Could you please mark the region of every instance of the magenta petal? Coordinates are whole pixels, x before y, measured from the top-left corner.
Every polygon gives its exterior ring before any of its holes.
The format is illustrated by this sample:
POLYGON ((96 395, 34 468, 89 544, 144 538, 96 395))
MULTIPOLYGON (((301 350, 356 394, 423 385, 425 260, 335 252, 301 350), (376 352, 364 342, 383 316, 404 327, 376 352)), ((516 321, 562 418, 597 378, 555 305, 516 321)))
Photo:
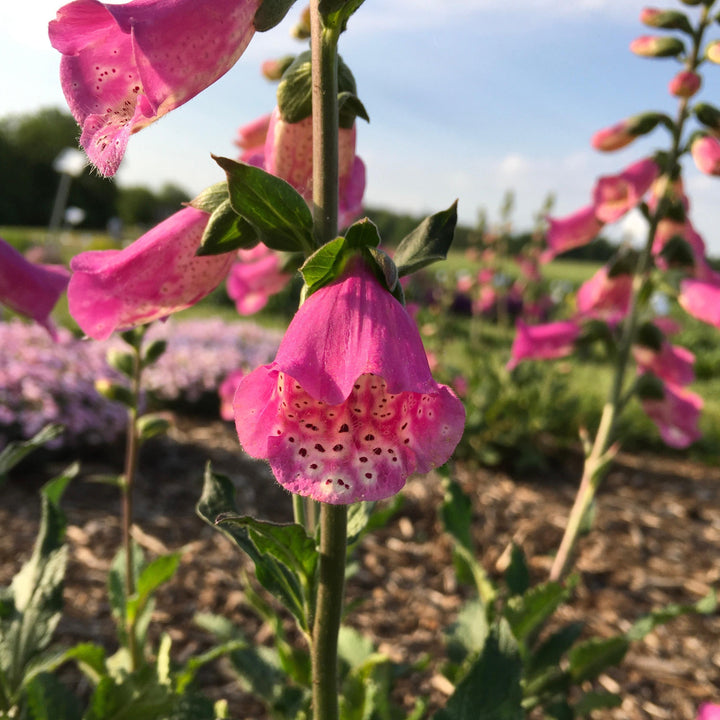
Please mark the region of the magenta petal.
POLYGON ((664 387, 664 398, 660 400, 642 400, 643 409, 651 420, 655 423, 664 442, 672 448, 683 449, 702 437, 698 423, 703 404, 702 397, 686 389, 674 385, 667 382, 664 387))
POLYGON ((574 321, 559 321, 531 326, 526 324, 521 319, 516 322, 516 333, 511 350, 511 359, 506 366, 509 371, 513 369, 524 359, 555 359, 569 355, 573 350, 575 342, 580 335, 581 327, 574 321))
POLYGON ((124 329, 160 318, 193 305, 208 294, 224 279, 234 259, 232 254, 203 257, 195 255, 209 217, 207 213, 188 207, 176 213, 123 250, 98 251, 82 253, 71 260, 72 277, 68 290, 69 306, 71 314, 86 334, 96 339, 104 339, 117 329, 124 329))
POLYGON ((596 237, 604 224, 596 217, 594 207, 590 205, 583 208, 568 216, 561 218, 548 218, 549 225, 546 237, 548 249, 543 255, 543 262, 547 261, 553 257, 569 250, 586 244, 596 237))
POLYGON ((462 404, 450 389, 433 381, 417 330, 402 306, 363 267, 311 295, 298 312, 282 342, 275 361, 242 378, 235 397, 236 426, 241 444, 250 455, 267 458, 278 481, 288 490, 323 502, 344 504, 387 497, 399 491, 410 473, 426 471, 447 461, 461 436, 465 414, 462 404))
POLYGON ((681 291, 678 298, 679 303, 685 310, 689 314, 704 322, 720 328, 720 283, 710 282, 688 278, 681 282, 681 291))
POLYGON ((68 284, 70 274, 65 267, 50 265, 40 265, 29 262, 22 254, 0 237, 0 302, 18 313, 34 320, 46 328, 54 338, 54 328, 49 319, 49 315, 68 284))

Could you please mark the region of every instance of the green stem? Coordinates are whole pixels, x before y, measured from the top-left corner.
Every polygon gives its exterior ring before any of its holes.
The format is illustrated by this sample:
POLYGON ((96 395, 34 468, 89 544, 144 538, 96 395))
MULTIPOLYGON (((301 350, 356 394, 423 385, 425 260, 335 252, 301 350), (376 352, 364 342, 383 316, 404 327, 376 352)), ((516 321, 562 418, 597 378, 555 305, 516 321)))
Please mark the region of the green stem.
POLYGON ((313 693, 313 720, 337 720, 339 716, 338 693, 338 636, 342 614, 346 558, 347 534, 347 506, 322 503, 320 515, 320 544, 319 579, 312 637, 312 648, 311 653, 313 693))
MULTIPOLYGON (((612 383, 591 450, 586 456, 581 480, 562 540, 550 571, 550 580, 560 580, 566 573, 582 526, 582 522, 606 473, 614 453, 611 449, 618 415, 630 397, 624 389, 633 344, 635 340, 640 316, 640 298, 646 286, 652 263, 652 247, 659 221, 665 216, 668 201, 667 192, 659 199, 657 209, 650 218, 646 242, 635 269, 629 309, 624 324, 612 383)), ((679 103, 672 138, 672 145, 669 153, 665 172, 669 175, 674 174, 681 152, 681 141, 683 128, 688 116, 688 101, 684 97, 679 103)), ((709 11, 707 7, 702 12, 698 28, 693 36, 693 46, 686 62, 686 69, 694 70, 699 63, 698 57, 703 35, 709 21, 709 11)))
MULTIPOLYGON (((138 410, 140 394, 142 367, 139 345, 133 347, 134 360, 133 373, 131 380, 131 389, 133 404, 128 410, 128 424, 124 471, 122 487, 122 540, 125 556, 125 593, 126 601, 135 593, 133 548, 131 534, 133 511, 133 494, 134 482, 137 468, 140 440, 137 428, 138 410)), ((126 632, 132 670, 136 670, 139 664, 138 651, 135 640, 135 630, 134 623, 126 622, 126 632)))

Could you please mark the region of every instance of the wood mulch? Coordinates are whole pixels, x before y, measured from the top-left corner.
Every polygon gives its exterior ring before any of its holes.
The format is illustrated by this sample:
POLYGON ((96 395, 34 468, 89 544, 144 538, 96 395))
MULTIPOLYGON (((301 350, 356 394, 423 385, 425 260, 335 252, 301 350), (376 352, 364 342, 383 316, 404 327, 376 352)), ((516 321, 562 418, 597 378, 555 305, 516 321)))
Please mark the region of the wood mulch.
MULTIPOLYGON (((582 540, 577 566, 581 579, 573 602, 560 610, 559 620, 584 620, 588 635, 608 636, 627 629, 643 613, 670 603, 692 603, 720 584, 720 469, 664 457, 620 454, 600 493, 594 531, 582 540)), ((200 495, 204 463, 211 458, 215 470, 231 477, 237 489, 237 503, 243 512, 278 521, 291 520, 289 497, 277 486, 265 466, 243 457, 231 426, 217 421, 196 421, 181 417, 169 437, 152 440, 143 450, 135 500, 136 539, 151 553, 183 550, 177 577, 159 593, 153 632, 169 631, 176 659, 183 660, 211 646, 211 639, 192 622, 196 611, 224 613, 259 642, 271 643, 270 633, 244 603, 242 574, 250 563, 224 537, 197 518, 193 509, 200 495)), ((472 591, 457 584, 451 562, 452 545, 440 526, 437 511, 443 495, 439 480, 432 475, 409 480, 401 509, 385 528, 364 539, 358 550, 359 569, 347 584, 348 601, 358 602, 347 621, 371 637, 394 660, 412 663, 429 657, 424 669, 399 682, 394 698, 410 710, 418 694, 431 698, 431 711, 443 704, 451 688, 439 671, 444 655, 443 632, 472 591)), ((700 701, 720 701, 720 615, 684 617, 658 629, 632 648, 621 668, 601 675, 599 686, 625 696, 621 709, 597 712, 594 717, 611 720, 693 720, 700 701)), ((475 516, 474 533, 484 566, 497 577, 507 564, 511 541, 521 545, 529 558, 533 580, 545 579, 574 495, 578 461, 570 460, 542 473, 518 477, 502 471, 459 469, 458 479, 472 498, 475 516)), ((119 471, 122 461, 120 450, 84 459, 80 478, 72 482, 62 502, 69 521, 70 562, 65 590, 66 612, 57 632, 60 642, 95 641, 114 651, 114 635, 105 588, 107 570, 120 541, 119 500, 114 488, 85 481, 88 475, 119 471)), ((7 584, 31 551, 39 516, 38 488, 65 465, 57 457, 23 463, 0 492, 0 585, 7 584)), ((227 697, 233 718, 266 718, 261 705, 243 693, 222 661, 201 674, 202 686, 211 697, 227 697)))

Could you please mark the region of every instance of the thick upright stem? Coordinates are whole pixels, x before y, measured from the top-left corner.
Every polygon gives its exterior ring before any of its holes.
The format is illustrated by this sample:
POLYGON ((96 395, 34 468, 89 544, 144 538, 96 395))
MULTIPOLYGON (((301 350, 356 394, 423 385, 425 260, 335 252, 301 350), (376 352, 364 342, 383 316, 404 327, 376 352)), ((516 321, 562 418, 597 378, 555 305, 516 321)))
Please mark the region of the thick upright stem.
MULTIPOLYGON (((338 111, 337 46, 339 33, 337 29, 325 27, 319 11, 319 0, 312 0, 310 7, 312 71, 313 163, 313 211, 316 238, 320 244, 326 244, 336 237, 338 230, 338 204, 339 188, 338 153, 339 115, 338 111)), ((322 503, 320 511, 320 549, 318 586, 313 625, 311 650, 314 720, 339 720, 338 691, 338 636, 342 614, 347 542, 347 507, 322 503)))
MULTIPOLYGON (((650 218, 646 242, 635 270, 630 305, 623 327, 613 379, 592 448, 586 457, 580 486, 559 548, 550 571, 550 580, 560 580, 567 571, 583 520, 606 473, 611 458, 608 454, 613 438, 617 418, 624 401, 624 388, 632 347, 635 341, 639 319, 639 299, 646 283, 652 260, 652 247, 659 222, 667 212, 667 193, 659 199, 657 209, 650 218)), ((666 173, 673 173, 681 153, 682 132, 688 116, 687 99, 683 98, 679 102, 670 151, 667 158, 666 173)), ((702 12, 698 27, 693 37, 693 46, 686 62, 687 70, 693 70, 697 67, 699 50, 709 19, 709 14, 707 6, 702 12)))

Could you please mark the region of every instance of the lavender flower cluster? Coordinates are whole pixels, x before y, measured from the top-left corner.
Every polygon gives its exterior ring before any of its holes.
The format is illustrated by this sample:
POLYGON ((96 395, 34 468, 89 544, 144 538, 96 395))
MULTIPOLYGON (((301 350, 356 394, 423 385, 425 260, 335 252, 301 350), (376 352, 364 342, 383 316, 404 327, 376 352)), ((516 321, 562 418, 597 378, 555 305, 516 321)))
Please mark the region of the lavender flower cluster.
MULTIPOLYGON (((119 381, 119 374, 107 365, 106 356, 108 349, 126 347, 116 336, 105 342, 79 340, 64 328, 59 329, 57 342, 53 342, 46 331, 37 325, 14 320, 0 323, 0 450, 11 439, 29 438, 48 423, 60 423, 66 431, 54 441, 55 446, 72 447, 113 442, 125 432, 126 410, 121 404, 106 400, 95 389, 94 383, 99 377, 119 381)), ((157 397, 167 401, 181 400, 190 403, 197 401, 204 393, 213 392, 229 373, 238 368, 251 368, 271 361, 280 340, 280 334, 246 322, 227 323, 214 319, 207 320, 171 321, 150 327, 147 338, 168 340, 167 351, 154 366, 146 371, 144 386, 157 397)))

